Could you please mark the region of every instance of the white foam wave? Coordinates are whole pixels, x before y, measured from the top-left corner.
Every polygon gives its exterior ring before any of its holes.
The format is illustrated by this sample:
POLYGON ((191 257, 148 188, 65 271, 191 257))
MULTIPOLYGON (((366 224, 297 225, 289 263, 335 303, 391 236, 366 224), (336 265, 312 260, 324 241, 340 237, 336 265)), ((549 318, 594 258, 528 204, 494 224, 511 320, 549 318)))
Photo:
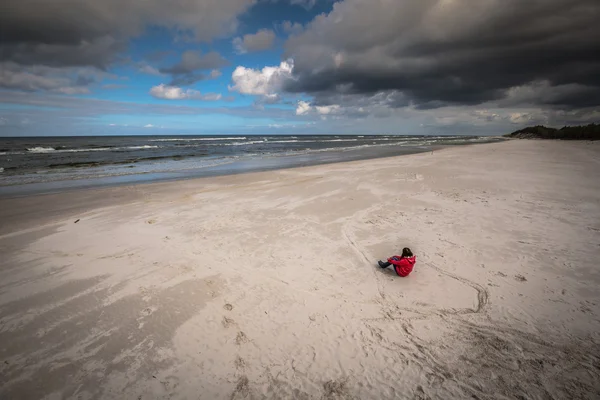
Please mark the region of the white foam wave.
POLYGON ((259 140, 261 141, 256 141, 238 142, 234 142, 226 145, 240 146, 243 145, 247 145, 263 143, 268 143, 264 140, 259 140))
MULTIPOLYGON (((152 149, 159 148, 159 146, 151 145, 143 145, 141 146, 113 147, 84 148, 76 149, 55 149, 51 147, 36 147, 27 149, 29 153, 69 153, 88 152, 111 151, 136 150, 152 149)), ((16 152, 11 154, 22 154, 17 152, 16 152)))
MULTIPOLYGON (((300 153, 302 154, 315 153, 325 152, 336 151, 348 151, 355 150, 363 148, 380 147, 393 146, 399 146, 409 143, 405 141, 400 142, 389 143, 379 144, 366 144, 358 146, 337 147, 333 147, 317 149, 308 149, 300 153)), ((411 142, 411 146, 413 145, 411 142)))
POLYGON ((245 137, 220 137, 216 138, 166 138, 149 140, 152 142, 159 142, 180 141, 208 141, 229 140, 244 140, 247 138, 245 137))
POLYGON ((57 151, 54 148, 50 147, 34 147, 32 148, 28 148, 27 150, 32 153, 45 153, 57 151))
POLYGON ((122 147, 116 149, 123 150, 132 150, 147 149, 151 149, 158 148, 158 146, 152 145, 144 145, 140 146, 136 146, 122 147))

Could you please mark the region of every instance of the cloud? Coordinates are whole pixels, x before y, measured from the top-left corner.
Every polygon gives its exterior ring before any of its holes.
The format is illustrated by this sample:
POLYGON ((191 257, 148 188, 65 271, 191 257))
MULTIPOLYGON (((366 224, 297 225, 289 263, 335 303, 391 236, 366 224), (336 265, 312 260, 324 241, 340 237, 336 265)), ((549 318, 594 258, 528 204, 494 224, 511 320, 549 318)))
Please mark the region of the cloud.
POLYGON ((260 29, 257 33, 244 35, 243 37, 237 37, 232 41, 235 51, 239 54, 250 52, 255 52, 267 50, 273 47, 273 45, 275 38, 275 33, 269 29, 260 29))
MULTIPOLYGON (((221 105, 217 103, 210 107, 190 101, 186 104, 179 102, 153 102, 115 101, 82 97, 74 97, 44 93, 38 93, 0 90, 0 108, 4 108, 0 114, 10 122, 0 130, 0 136, 76 135, 81 134, 83 127, 88 134, 106 135, 107 123, 116 123, 115 116, 122 116, 128 121, 138 121, 129 124, 129 128, 142 130, 143 125, 149 123, 155 124, 154 119, 158 116, 168 116, 173 123, 168 129, 172 129, 172 133, 181 133, 181 129, 188 129, 190 133, 214 133, 215 125, 205 125, 207 116, 219 115, 251 120, 276 122, 281 121, 289 121, 290 110, 275 107, 259 110, 252 106, 221 105), (21 122, 28 119, 31 123, 26 126, 21 122)), ((219 118, 223 122, 220 131, 230 134, 237 130, 235 124, 227 124, 228 119, 219 118)), ((121 129, 122 125, 113 128, 121 129)), ((220 101, 226 101, 225 97, 220 101)))
POLYGON ((174 0, 166 2, 161 0, 149 0, 141 2, 137 0, 61 0, 60 5, 44 0, 32 0, 24 2, 19 0, 6 0, 0 18, 3 46, 2 59, 26 65, 39 64, 58 66, 90 66, 105 68, 116 59, 116 55, 124 50, 129 39, 143 33, 148 26, 155 26, 186 35, 191 40, 208 42, 216 37, 232 34, 237 29, 237 17, 254 4, 254 0, 204 0, 200 1, 174 0))
POLYGON ((285 20, 281 25, 281 27, 285 33, 290 34, 300 34, 303 30, 304 28, 302 24, 298 23, 297 22, 293 23, 291 21, 285 20))
POLYGON ((151 88, 149 93, 154 97, 159 99, 174 100, 181 100, 188 99, 193 100, 216 101, 222 98, 222 94, 210 93, 203 94, 197 90, 189 89, 185 90, 179 87, 161 84, 151 88))
POLYGON ((151 124, 148 124, 143 127, 145 128, 154 128, 155 126, 151 124))
POLYGON ((0 88, 21 90, 28 91, 47 91, 51 92, 71 95, 76 94, 86 94, 90 92, 88 86, 95 83, 103 78, 115 78, 112 75, 95 71, 91 69, 83 68, 64 68, 60 69, 51 67, 39 66, 24 67, 18 64, 11 62, 0 63, 0 88))
POLYGON ((223 67, 229 63, 218 53, 213 51, 205 54, 197 51, 190 50, 183 53, 180 62, 170 67, 160 69, 160 73, 173 74, 184 74, 193 72, 199 70, 205 70, 223 67))
POLYGON ((227 60, 222 57, 219 53, 213 51, 205 54, 197 51, 190 50, 183 53, 180 62, 170 67, 160 68, 159 72, 163 74, 168 74, 172 75, 172 80, 169 85, 176 86, 187 86, 201 80, 218 77, 219 72, 215 72, 219 68, 229 64, 227 60), (200 71, 212 70, 208 76, 200 71))
POLYGON ((548 105, 566 106, 583 107, 592 106, 600 104, 600 90, 596 87, 573 83, 554 85, 548 80, 542 81, 534 81, 530 83, 509 88, 505 92, 500 104, 509 106, 539 104, 548 105))
POLYGON ((327 106, 317 106, 315 107, 318 113, 322 115, 334 114, 339 112, 340 110, 340 106, 335 104, 327 106))
MULTIPOLYGON (((0 18, 2 48, 0 52, 0 63, 18 65, 21 70, 4 72, 2 87, 13 89, 47 91, 71 94, 90 92, 89 85, 73 85, 67 74, 75 68, 93 68, 104 72, 117 62, 128 62, 123 54, 127 49, 130 39, 140 36, 150 27, 157 27, 193 41, 208 42, 216 38, 233 34, 237 28, 237 18, 254 4, 256 0, 205 0, 199 1, 175 0, 167 2, 160 0, 149 0, 141 2, 136 0, 61 0, 60 5, 44 0, 5 0, 0 18), (53 74, 38 75, 28 69, 39 66, 54 68, 53 74)), ((189 84, 207 77, 203 73, 193 72, 186 74, 174 74, 172 84, 189 84)), ((219 68, 211 65, 222 64, 222 59, 210 53, 197 62, 208 64, 208 69, 219 68)), ((138 66, 140 72, 153 75, 161 75, 160 71, 145 62, 138 66)), ((165 58, 172 50, 149 53, 148 59, 156 62, 165 58)))
POLYGON ((110 90, 119 89, 127 87, 127 85, 120 84, 116 84, 112 83, 113 84, 108 84, 102 85, 102 88, 105 89, 110 90))
POLYGON ((313 113, 317 115, 323 116, 341 114, 351 114, 349 111, 336 104, 325 106, 312 106, 309 102, 303 101, 298 101, 296 111, 296 115, 307 115, 313 113))
POLYGON ((222 75, 221 71, 214 69, 207 74, 203 72, 195 72, 184 74, 174 75, 170 81, 169 85, 174 86, 189 86, 199 81, 211 79, 216 79, 222 75))
POLYGON ((298 5, 303 7, 308 10, 314 7, 317 1, 318 0, 290 0, 290 4, 294 5, 298 5))
POLYGON ((149 75, 162 76, 163 74, 156 68, 144 62, 140 62, 139 64, 138 62, 138 71, 149 75))
POLYGON ((296 110, 296 115, 305 115, 309 113, 311 109, 310 103, 303 101, 298 101, 297 107, 296 110))
MULTIPOLYGON (((128 101, 115 101, 39 93, 0 90, 0 104, 18 105, 23 107, 4 108, 2 114, 10 123, 0 131, 0 136, 55 135, 74 135, 81 131, 82 122, 90 134, 103 134, 106 124, 116 116, 134 116, 139 121, 153 121, 158 116, 170 116, 170 120, 177 120, 188 121, 187 125, 177 126, 173 133, 181 133, 180 128, 188 127, 197 133, 214 131, 214 126, 202 127, 206 115, 232 116, 256 121, 258 128, 251 128, 257 133, 265 129, 265 124, 298 124, 298 133, 327 133, 338 132, 362 134, 366 132, 374 133, 421 134, 451 134, 498 135, 508 133, 527 125, 540 123, 556 127, 600 122, 600 111, 597 106, 573 110, 544 109, 536 106, 505 108, 489 103, 478 106, 449 106, 433 109, 420 109, 413 107, 385 108, 381 105, 364 107, 361 115, 358 100, 353 107, 340 106, 340 113, 333 115, 325 115, 326 121, 313 109, 306 115, 295 115, 295 109, 275 107, 258 108, 254 106, 216 105, 209 107, 202 104, 171 102, 155 102, 143 103, 128 101), (516 113, 530 114, 518 123, 510 122, 510 115, 516 113), (25 126, 20 124, 23 119, 29 119, 32 124, 25 126), (380 108, 384 111, 376 115, 380 108)), ((243 133, 245 129, 224 125, 220 131, 227 133, 243 133)), ((141 123, 131 125, 141 128, 141 123)))
POLYGON ((151 51, 143 57, 147 60, 154 62, 158 62, 162 61, 169 56, 175 53, 174 52, 173 50, 158 50, 154 51, 151 51))
POLYGON ((600 42, 595 38, 600 37, 600 3, 595 0, 551 0, 540 2, 505 1, 455 0, 400 1, 380 0, 345 0, 336 3, 330 13, 317 16, 301 33, 290 36, 285 45, 284 57, 294 59, 293 78, 285 82, 284 89, 289 92, 313 94, 323 103, 335 94, 354 94, 368 96, 378 93, 398 93, 418 108, 428 109, 454 105, 475 105, 516 95, 510 89, 537 86, 536 82, 545 82, 544 97, 536 102, 565 107, 578 107, 599 104, 600 78, 600 42))
POLYGON ((265 67, 261 70, 246 68, 242 66, 238 66, 232 74, 233 86, 229 86, 229 90, 238 92, 242 94, 267 96, 277 94, 282 88, 285 81, 291 79, 291 74, 294 64, 290 61, 283 61, 279 66, 269 67, 265 67))

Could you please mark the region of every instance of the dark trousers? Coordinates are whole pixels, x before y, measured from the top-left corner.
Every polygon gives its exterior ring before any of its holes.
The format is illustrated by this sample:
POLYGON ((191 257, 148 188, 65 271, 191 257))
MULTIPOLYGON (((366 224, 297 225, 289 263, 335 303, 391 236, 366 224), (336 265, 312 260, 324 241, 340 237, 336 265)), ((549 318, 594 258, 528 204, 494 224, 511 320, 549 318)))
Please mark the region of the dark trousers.
MULTIPOLYGON (((385 261, 387 262, 381 262, 380 266, 383 268, 385 268, 389 267, 393 263, 385 261)), ((392 257, 392 259, 397 260, 399 259, 396 257, 392 257)))

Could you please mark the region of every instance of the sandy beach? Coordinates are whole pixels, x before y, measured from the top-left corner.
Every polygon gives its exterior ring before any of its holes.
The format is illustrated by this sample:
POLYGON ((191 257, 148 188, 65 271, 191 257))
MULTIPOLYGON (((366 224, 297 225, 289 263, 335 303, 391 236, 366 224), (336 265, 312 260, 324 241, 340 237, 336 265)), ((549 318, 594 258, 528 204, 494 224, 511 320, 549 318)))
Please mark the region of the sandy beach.
POLYGON ((430 153, 222 177, 99 189, 0 200, 0 399, 460 399, 596 399, 600 397, 600 143, 512 140, 507 142, 448 148, 430 153), (414 272, 405 279, 376 266, 377 260, 400 252, 407 245, 418 256, 414 272))

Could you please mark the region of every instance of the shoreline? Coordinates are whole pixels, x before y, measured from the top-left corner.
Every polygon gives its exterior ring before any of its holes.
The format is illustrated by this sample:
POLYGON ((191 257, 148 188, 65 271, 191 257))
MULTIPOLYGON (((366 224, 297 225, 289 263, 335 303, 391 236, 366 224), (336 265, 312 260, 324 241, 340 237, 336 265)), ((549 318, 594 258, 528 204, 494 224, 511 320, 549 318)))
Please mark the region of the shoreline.
POLYGON ((100 208, 112 207, 122 204, 129 204, 141 200, 146 196, 159 193, 164 195, 173 190, 194 190, 204 183, 211 185, 232 185, 239 186, 249 179, 248 185, 255 181, 274 178, 271 174, 283 173, 287 171, 310 172, 314 168, 348 164, 350 166, 373 160, 393 160, 399 158, 406 158, 444 152, 455 148, 475 146, 496 145, 506 142, 474 144, 457 146, 443 146, 425 151, 405 154, 344 161, 336 161, 327 163, 234 173, 221 175, 193 176, 163 180, 153 180, 145 182, 85 186, 51 192, 39 192, 27 193, 11 196, 0 195, 0 228, 0 238, 11 230, 12 221, 21 219, 34 220, 31 225, 38 225, 41 220, 43 225, 51 224, 54 220, 100 208), (40 210, 36 215, 26 216, 9 211, 24 204, 22 208, 40 210), (40 209, 46 204, 61 206, 48 210, 40 209), (71 208, 66 203, 75 203, 71 208), (67 196, 69 201, 65 202, 67 196))
POLYGON ((447 147, 435 152, 225 176, 92 189, 0 200, 0 373, 3 377, 0 398, 185 398, 228 399, 257 398, 487 398, 492 393, 511 398, 594 398, 600 394, 600 314, 600 269, 600 186, 596 180, 600 157, 599 144, 519 141, 510 141, 474 146, 447 147), (396 253, 407 246, 418 256, 414 272, 406 279, 376 267, 376 261, 396 253))
MULTIPOLYGON (((121 161, 116 164, 125 166, 119 170, 109 170, 115 165, 105 164, 106 171, 92 171, 85 169, 52 169, 53 164, 34 173, 0 175, 0 197, 17 197, 34 194, 62 192, 97 187, 121 186, 152 182, 161 182, 274 170, 314 165, 323 165, 340 162, 381 158, 420 153, 435 150, 453 144, 428 144, 424 146, 401 144, 378 144, 372 143, 353 147, 313 149, 307 152, 291 153, 267 153, 247 154, 243 152, 238 155, 203 157, 164 155, 159 159, 176 157, 170 161, 151 163, 132 161, 121 161)), ((474 137, 473 139, 483 143, 504 141, 496 137, 474 137)), ((88 159, 80 160, 80 164, 95 163, 88 159)), ((369 140, 359 137, 352 137, 352 141, 369 140)), ((345 139, 331 139, 334 144, 345 139)), ((288 145, 292 145, 298 140, 290 140, 288 145)), ((465 142, 457 145, 479 144, 465 142)), ((187 140, 182 138, 174 138, 175 141, 187 140)), ((55 162, 66 163, 61 158, 55 162)), ((239 143, 230 143, 225 146, 236 145, 239 143)), ((270 142, 276 146, 280 142, 270 142)), ((145 147, 145 146, 132 146, 132 148, 145 147)))
POLYGON ((19 184, 0 186, 0 199, 59 193, 100 188, 129 186, 180 181, 246 174, 290 169, 358 161, 363 161, 384 158, 391 158, 423 153, 444 148, 432 146, 432 149, 425 150, 411 149, 402 149, 406 152, 402 154, 393 153, 367 154, 355 156, 348 159, 338 158, 330 161, 326 159, 319 161, 301 161, 307 157, 303 155, 297 156, 276 156, 239 161, 191 170, 123 175, 119 175, 102 178, 79 179, 19 184), (277 163, 278 159, 284 162, 277 163))

